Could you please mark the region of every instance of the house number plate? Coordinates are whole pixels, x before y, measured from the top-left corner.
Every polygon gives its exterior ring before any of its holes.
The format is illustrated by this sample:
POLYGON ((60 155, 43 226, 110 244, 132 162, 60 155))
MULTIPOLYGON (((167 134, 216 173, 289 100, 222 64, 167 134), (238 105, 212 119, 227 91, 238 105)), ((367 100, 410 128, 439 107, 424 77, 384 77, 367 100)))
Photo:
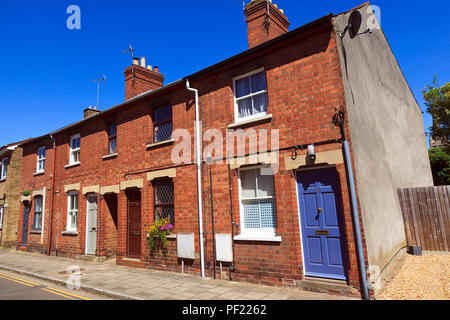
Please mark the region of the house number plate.
POLYGON ((316 230, 315 233, 317 235, 330 235, 330 232, 327 230, 316 230))

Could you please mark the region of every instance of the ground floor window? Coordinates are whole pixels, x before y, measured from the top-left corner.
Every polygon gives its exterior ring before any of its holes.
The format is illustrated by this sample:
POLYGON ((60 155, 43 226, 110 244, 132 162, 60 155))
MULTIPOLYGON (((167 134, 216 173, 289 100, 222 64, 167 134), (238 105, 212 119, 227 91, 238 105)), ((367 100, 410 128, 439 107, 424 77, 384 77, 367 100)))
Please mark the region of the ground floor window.
POLYGON ((42 196, 36 196, 34 202, 35 200, 34 207, 34 215, 33 226, 33 230, 41 230, 42 216, 42 208, 43 200, 42 196))
POLYGON ((277 224, 274 185, 274 178, 273 173, 270 168, 254 167, 239 170, 240 190, 241 232, 244 235, 249 235, 256 234, 260 236, 274 237, 277 224))
POLYGON ((69 192, 68 197, 68 208, 67 223, 66 230, 69 231, 76 231, 77 229, 77 225, 78 205, 78 193, 76 192, 69 192))
POLYGON ((155 180, 153 183, 154 187, 155 201, 155 220, 163 218, 169 218, 172 224, 174 225, 174 193, 174 189, 172 180, 168 179, 163 180, 155 180))

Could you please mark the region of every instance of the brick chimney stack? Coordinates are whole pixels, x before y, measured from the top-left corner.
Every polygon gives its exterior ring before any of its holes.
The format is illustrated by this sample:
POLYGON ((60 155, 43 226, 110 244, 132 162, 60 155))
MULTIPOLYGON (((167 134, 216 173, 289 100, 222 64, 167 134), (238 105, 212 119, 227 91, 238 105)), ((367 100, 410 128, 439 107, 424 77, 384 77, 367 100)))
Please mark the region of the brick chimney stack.
POLYGON ((84 109, 84 119, 86 119, 86 118, 98 113, 101 112, 101 111, 96 108, 97 107, 93 108, 90 105, 88 108, 84 109))
POLYGON ((277 5, 272 3, 272 0, 252 0, 245 8, 244 12, 246 17, 249 48, 254 47, 288 32, 290 23, 284 13, 282 9, 278 9, 277 5))
POLYGON ((139 58, 133 58, 133 64, 124 71, 125 79, 125 100, 128 100, 138 95, 148 91, 157 89, 163 86, 164 78, 162 74, 158 72, 158 67, 154 67, 154 68, 150 65, 146 66, 146 59, 142 57, 139 63, 139 58))

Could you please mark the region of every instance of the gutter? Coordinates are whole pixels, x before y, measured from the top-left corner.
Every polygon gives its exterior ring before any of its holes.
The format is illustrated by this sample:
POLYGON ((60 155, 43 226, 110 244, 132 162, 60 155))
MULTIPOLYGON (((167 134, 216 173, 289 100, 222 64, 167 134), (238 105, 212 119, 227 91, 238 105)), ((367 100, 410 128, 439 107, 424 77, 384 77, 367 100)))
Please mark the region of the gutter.
POLYGON ((188 78, 186 81, 186 89, 195 93, 195 110, 196 118, 195 122, 196 138, 196 153, 197 175, 198 197, 199 232, 201 267, 201 277, 204 278, 205 276, 204 261, 204 257, 203 223, 202 200, 201 174, 201 148, 200 125, 199 113, 198 94, 198 90, 190 87, 188 78))

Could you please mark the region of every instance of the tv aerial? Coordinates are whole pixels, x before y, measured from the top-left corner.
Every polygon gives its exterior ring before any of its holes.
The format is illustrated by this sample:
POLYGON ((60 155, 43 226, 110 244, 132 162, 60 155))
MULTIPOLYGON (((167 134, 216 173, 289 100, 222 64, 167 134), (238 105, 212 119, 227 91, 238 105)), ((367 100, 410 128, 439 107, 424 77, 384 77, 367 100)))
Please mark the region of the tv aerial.
POLYGON ((132 79, 133 83, 135 81, 134 66, 133 59, 134 61, 134 51, 135 51, 131 44, 129 44, 129 48, 126 50, 121 51, 121 53, 126 53, 130 55, 132 59, 132 79))
POLYGON ((95 109, 98 109, 99 105, 99 95, 100 87, 100 83, 106 81, 106 76, 104 75, 103 74, 102 78, 96 79, 94 79, 90 81, 97 82, 97 103, 95 109))
POLYGON ((131 57, 134 58, 134 51, 135 51, 131 44, 129 44, 129 48, 126 50, 121 51, 122 53, 126 53, 130 54, 131 57))

